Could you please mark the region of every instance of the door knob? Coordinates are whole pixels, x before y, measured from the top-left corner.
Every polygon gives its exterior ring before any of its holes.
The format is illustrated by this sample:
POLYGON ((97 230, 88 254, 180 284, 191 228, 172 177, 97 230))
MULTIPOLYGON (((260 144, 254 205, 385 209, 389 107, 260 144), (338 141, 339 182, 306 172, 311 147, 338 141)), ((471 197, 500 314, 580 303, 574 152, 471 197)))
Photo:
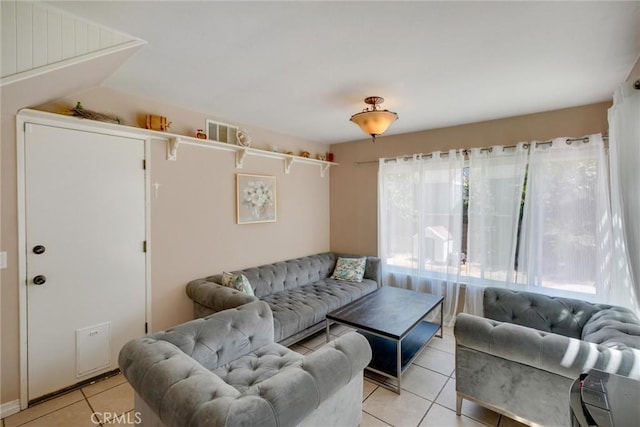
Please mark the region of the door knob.
POLYGON ((46 277, 43 275, 38 275, 33 278, 33 283, 36 285, 43 285, 46 281, 46 277))
POLYGON ((33 253, 38 254, 38 255, 44 253, 46 250, 45 246, 41 245, 37 245, 33 247, 33 253))

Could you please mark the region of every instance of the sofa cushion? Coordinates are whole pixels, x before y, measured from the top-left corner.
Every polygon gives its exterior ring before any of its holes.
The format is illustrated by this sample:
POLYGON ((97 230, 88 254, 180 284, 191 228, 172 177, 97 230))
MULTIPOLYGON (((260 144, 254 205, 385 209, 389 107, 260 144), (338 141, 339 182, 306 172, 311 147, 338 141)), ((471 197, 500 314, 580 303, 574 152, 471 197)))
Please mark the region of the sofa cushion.
POLYGON ((364 276, 366 261, 366 257, 354 258, 347 258, 339 257, 336 263, 336 266, 331 277, 332 279, 356 282, 361 282, 364 276))
POLYGON ((543 331, 555 333, 569 337, 581 339, 583 327, 592 316, 601 309, 609 307, 573 299, 554 297, 528 292, 521 292, 498 288, 485 288, 483 300, 484 312, 484 317, 499 321, 513 323, 543 331))
POLYGON ((223 286, 232 288, 254 297, 254 293, 250 283, 244 274, 224 272, 222 274, 222 284, 223 286))
POLYGON ((291 366, 299 366, 303 360, 303 356, 276 343, 273 343, 262 347, 231 362, 214 370, 213 373, 220 377, 223 381, 243 393, 250 387, 259 383, 279 373, 284 369, 291 366))
POLYGON ((308 285, 267 296, 262 299, 269 305, 273 313, 274 323, 274 335, 275 341, 279 342, 292 335, 325 320, 326 314, 377 289, 377 282, 365 278, 361 283, 339 281, 327 278, 308 285))
POLYGON ((630 310, 620 307, 611 307, 601 310, 593 315, 585 325, 582 334, 582 340, 598 344, 602 344, 608 347, 620 350, 628 348, 640 349, 640 321, 630 310))

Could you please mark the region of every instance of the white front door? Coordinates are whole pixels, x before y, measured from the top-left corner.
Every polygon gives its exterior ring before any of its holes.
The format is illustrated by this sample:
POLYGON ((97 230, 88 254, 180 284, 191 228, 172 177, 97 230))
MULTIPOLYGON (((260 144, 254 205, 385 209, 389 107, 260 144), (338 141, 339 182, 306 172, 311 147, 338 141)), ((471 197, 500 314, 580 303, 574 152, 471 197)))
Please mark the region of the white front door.
POLYGON ((129 340, 145 334, 146 273, 143 246, 145 238, 145 201, 144 144, 143 140, 27 123, 25 127, 25 192, 27 329, 28 397, 29 401, 70 386, 118 367, 117 359, 120 348, 129 340))

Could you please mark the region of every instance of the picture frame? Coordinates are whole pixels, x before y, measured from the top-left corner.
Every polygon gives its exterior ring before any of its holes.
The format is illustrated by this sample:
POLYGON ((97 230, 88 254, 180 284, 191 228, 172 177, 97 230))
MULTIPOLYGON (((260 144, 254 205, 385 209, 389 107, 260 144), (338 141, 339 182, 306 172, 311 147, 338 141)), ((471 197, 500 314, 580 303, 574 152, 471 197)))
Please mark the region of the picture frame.
POLYGON ((236 202, 237 224, 246 224, 276 222, 277 218, 277 205, 276 180, 275 176, 244 174, 236 173, 236 202))

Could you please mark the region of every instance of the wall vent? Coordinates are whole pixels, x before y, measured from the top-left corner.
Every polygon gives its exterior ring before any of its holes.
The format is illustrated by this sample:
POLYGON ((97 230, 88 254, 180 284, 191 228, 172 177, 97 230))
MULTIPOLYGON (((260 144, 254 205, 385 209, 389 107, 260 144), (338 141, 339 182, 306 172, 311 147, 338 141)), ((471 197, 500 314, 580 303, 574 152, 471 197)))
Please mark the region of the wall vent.
POLYGON ((226 143, 236 144, 236 136, 238 131, 238 127, 223 123, 211 120, 207 120, 206 123, 207 131, 206 133, 209 140, 226 143))

